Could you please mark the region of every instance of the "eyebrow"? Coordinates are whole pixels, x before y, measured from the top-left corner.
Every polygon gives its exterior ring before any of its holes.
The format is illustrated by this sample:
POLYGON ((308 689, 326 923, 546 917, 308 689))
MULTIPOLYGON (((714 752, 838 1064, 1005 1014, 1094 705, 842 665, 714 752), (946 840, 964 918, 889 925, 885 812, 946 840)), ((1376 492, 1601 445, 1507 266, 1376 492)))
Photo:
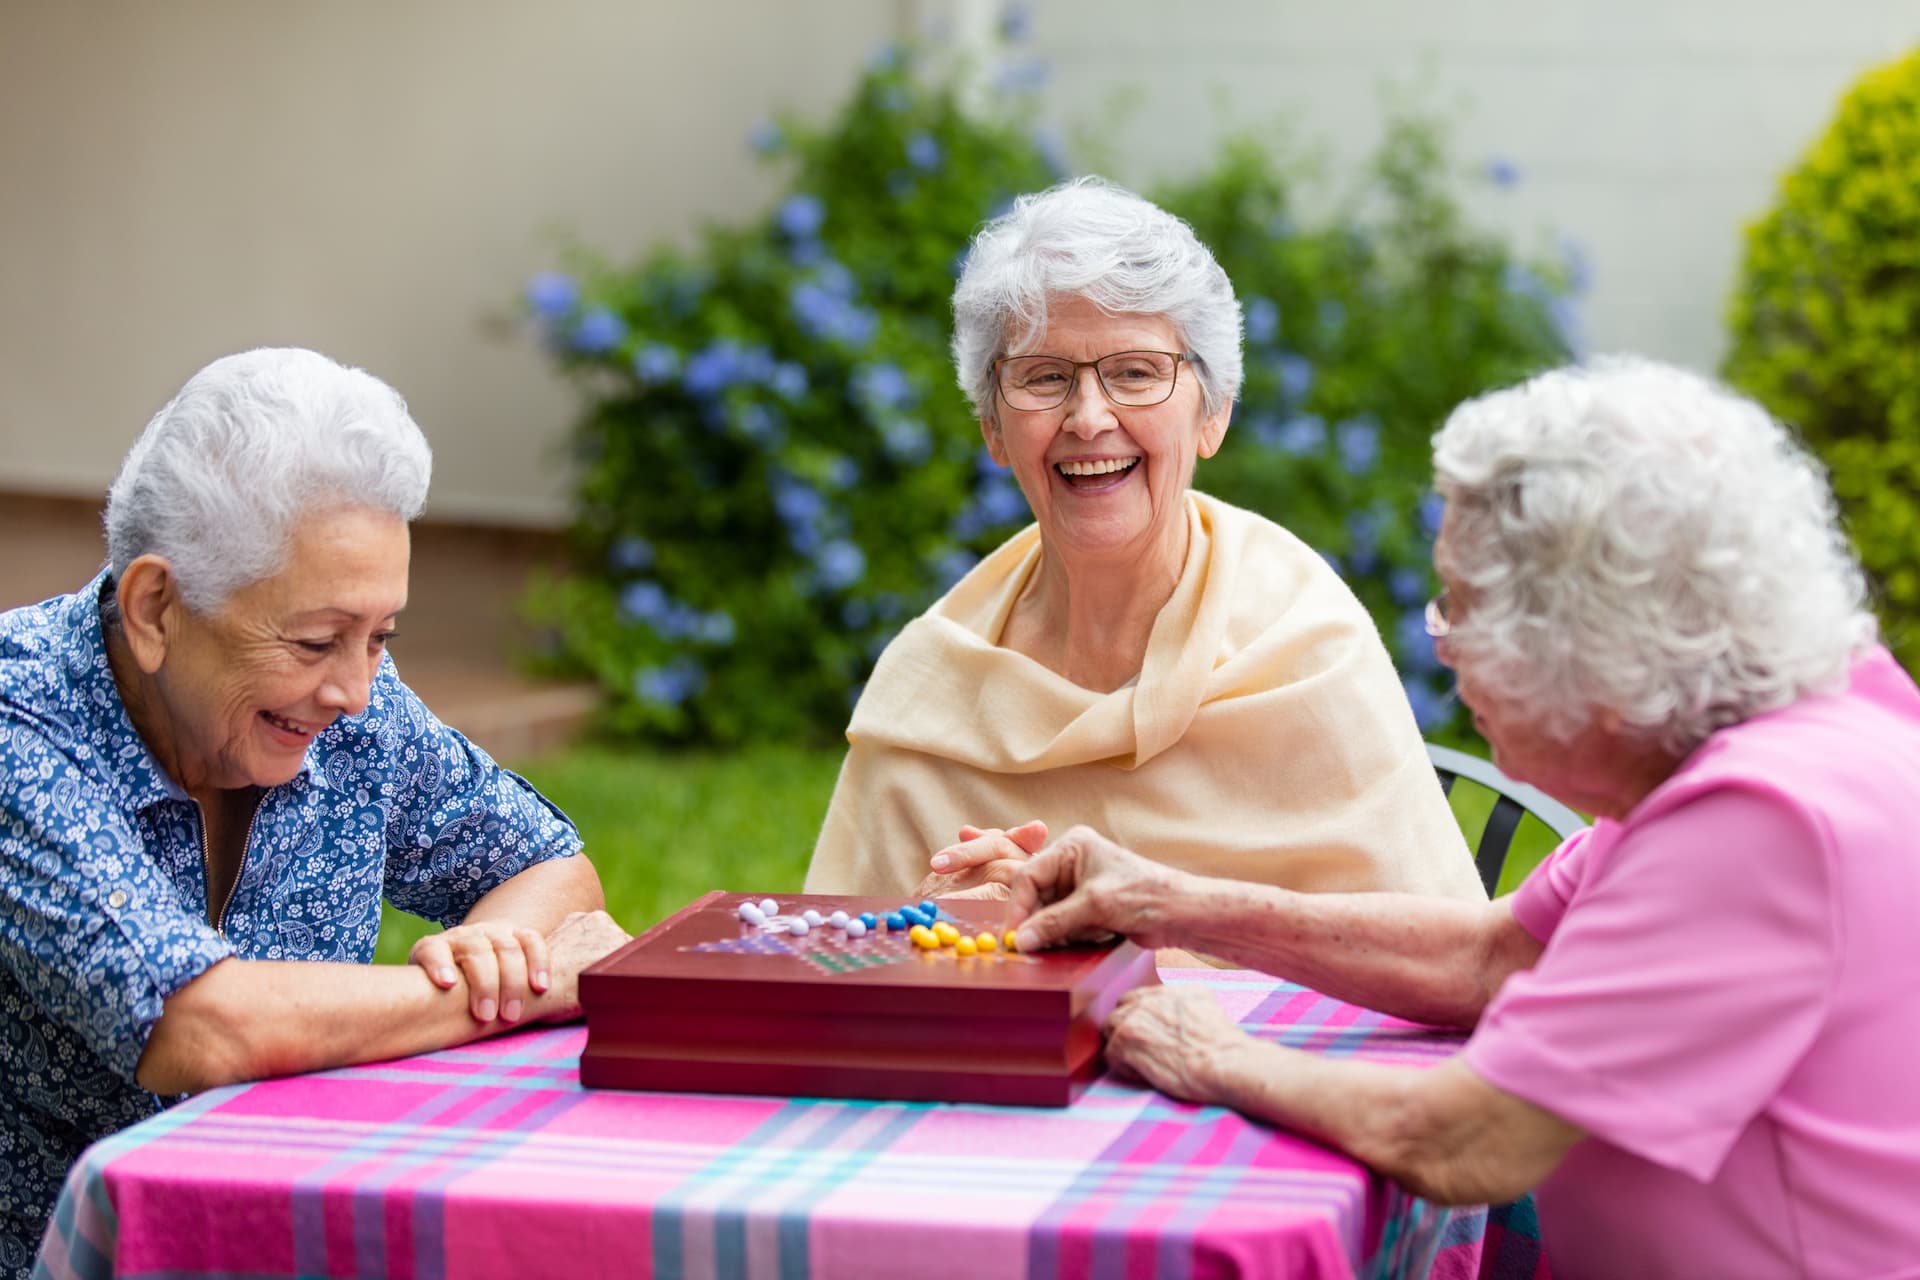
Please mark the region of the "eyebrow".
POLYGON ((315 621, 339 618, 351 621, 361 621, 371 618, 376 620, 388 618, 397 618, 404 612, 405 604, 396 609, 378 614, 361 614, 339 606, 331 606, 299 612, 291 616, 290 622, 315 621))

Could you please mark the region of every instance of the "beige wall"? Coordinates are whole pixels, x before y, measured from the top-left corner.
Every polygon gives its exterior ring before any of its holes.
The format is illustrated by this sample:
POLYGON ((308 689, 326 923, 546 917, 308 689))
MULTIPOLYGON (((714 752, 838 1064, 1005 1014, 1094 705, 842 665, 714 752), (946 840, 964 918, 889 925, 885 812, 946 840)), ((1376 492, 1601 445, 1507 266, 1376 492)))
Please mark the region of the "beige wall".
MULTIPOLYGON (((565 516, 564 442, 576 401, 507 317, 527 275, 552 263, 558 233, 619 254, 762 209, 775 187, 742 141, 754 125, 782 106, 816 118, 840 100, 855 70, 881 41, 916 28, 977 40, 998 13, 994 0, 342 0, 302 5, 241 0, 0 0, 0 487, 98 495, 138 427, 185 375, 214 355, 257 343, 305 343, 376 371, 406 393, 438 451, 433 515, 546 523, 565 516)), ((1416 83, 1453 121, 1463 163, 1510 159, 1524 177, 1512 190, 1477 189, 1476 214, 1537 244, 1562 233, 1586 250, 1595 276, 1585 316, 1593 344, 1712 365, 1743 223, 1766 206, 1777 178, 1828 120, 1835 97, 1862 70, 1920 41, 1917 0, 1361 0, 1219 0, 1176 8, 1158 0, 1040 0, 1030 50, 1054 68, 1043 109, 1064 126, 1131 120, 1122 179, 1140 181, 1197 167, 1222 130, 1287 117, 1296 136, 1325 143, 1334 170, 1348 167, 1378 139, 1383 83, 1416 83)))
POLYGON ((260 344, 303 344, 368 368, 400 388, 437 449, 431 515, 546 522, 565 514, 561 448, 576 402, 523 335, 504 323, 529 273, 552 264, 559 234, 624 255, 699 224, 760 209, 775 185, 744 145, 751 128, 779 107, 817 114, 837 102, 869 51, 898 31, 897 0, 849 0, 799 5, 776 0, 412 1, 290 4, 235 0, 124 3, 5 0, 0 22, 0 487, 100 494, 143 422, 196 367, 224 352, 260 344))

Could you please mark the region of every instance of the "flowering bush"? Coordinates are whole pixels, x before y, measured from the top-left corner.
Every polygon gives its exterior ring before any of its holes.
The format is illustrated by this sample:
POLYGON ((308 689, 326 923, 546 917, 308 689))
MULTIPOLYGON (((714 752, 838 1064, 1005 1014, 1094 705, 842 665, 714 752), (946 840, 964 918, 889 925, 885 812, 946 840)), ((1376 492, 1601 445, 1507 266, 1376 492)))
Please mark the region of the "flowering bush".
MULTIPOLYGON (((834 733, 891 634, 1030 516, 1012 478, 989 460, 949 364, 950 292, 970 235, 1017 192, 1040 189, 1063 176, 1057 146, 1017 121, 1031 64, 1015 62, 1005 117, 963 111, 955 86, 922 75, 907 52, 889 52, 870 66, 840 116, 823 130, 790 119, 759 131, 754 146, 792 171, 788 192, 762 220, 708 233, 696 252, 662 251, 626 270, 586 254, 529 284, 527 302, 555 358, 578 377, 589 406, 579 428, 578 571, 538 588, 533 607, 558 635, 557 663, 594 676, 607 691, 606 726, 620 732, 721 741, 834 733)), ((1561 357, 1553 318, 1561 278, 1520 268, 1498 244, 1468 232, 1436 183, 1441 161, 1430 132, 1407 124, 1395 132, 1352 215, 1310 232, 1290 221, 1287 184, 1264 153, 1240 144, 1207 177, 1157 195, 1216 250, 1247 304, 1248 388, 1226 450, 1199 473, 1203 487, 1280 519, 1336 560, 1375 613, 1406 667, 1416 710, 1430 728, 1447 717, 1426 637, 1412 635, 1429 588, 1426 552, 1436 514, 1425 492, 1427 436, 1457 399, 1561 357)))
POLYGON ((1920 669, 1920 574, 1913 550, 1920 537, 1920 181, 1920 51, 1867 74, 1843 99, 1830 129, 1783 181, 1778 205, 1749 229, 1742 272, 1731 303, 1732 345, 1724 370, 1729 378, 1799 429, 1827 463, 1854 540, 1875 581, 1890 646, 1910 669, 1920 669))

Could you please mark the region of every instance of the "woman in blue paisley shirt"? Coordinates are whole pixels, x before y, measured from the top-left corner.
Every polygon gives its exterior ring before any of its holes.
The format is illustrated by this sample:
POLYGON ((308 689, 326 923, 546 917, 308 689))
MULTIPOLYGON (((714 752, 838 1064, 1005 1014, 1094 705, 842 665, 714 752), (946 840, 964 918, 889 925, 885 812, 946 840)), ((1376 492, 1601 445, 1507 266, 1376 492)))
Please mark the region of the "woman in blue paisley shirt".
POLYGON ((425 505, 431 452, 398 395, 379 380, 305 350, 262 350, 224 358, 202 370, 154 418, 128 455, 108 497, 108 569, 76 593, 0 616, 0 1272, 26 1270, 65 1171, 86 1144, 155 1111, 162 1099, 226 1083, 429 1051, 531 1021, 575 1016, 577 972, 626 938, 604 912, 600 884, 569 821, 528 785, 436 719, 400 680, 385 650, 406 600, 410 521, 425 505), (382 899, 447 927, 415 948, 409 966, 371 966, 382 899))

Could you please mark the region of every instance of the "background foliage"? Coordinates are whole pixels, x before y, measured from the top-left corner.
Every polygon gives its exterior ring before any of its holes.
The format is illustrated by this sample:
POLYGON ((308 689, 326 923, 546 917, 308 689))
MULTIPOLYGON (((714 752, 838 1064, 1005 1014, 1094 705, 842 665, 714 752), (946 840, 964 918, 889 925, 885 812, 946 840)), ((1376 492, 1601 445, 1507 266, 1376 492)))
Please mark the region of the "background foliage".
MULTIPOLYGON (((871 64, 838 116, 822 128, 787 119, 760 132, 754 145, 790 174, 787 192, 763 219, 708 231, 694 251, 661 250, 626 268, 584 250, 528 287, 528 302, 554 358, 576 376, 588 406, 579 428, 578 571, 541 586, 533 605, 559 638, 554 663, 596 678, 607 692, 604 726, 623 734, 724 743, 834 735, 887 638, 1030 516, 1012 478, 989 460, 949 365, 950 293, 971 233, 1019 192, 1047 187, 1067 171, 1056 147, 1026 122, 1030 98, 1004 84, 994 110, 966 110, 959 84, 924 72, 907 50, 891 50, 871 64)), ((1447 190, 1447 163, 1434 129, 1402 118, 1357 188, 1321 226, 1300 225, 1288 168, 1250 140, 1235 142, 1200 176, 1149 194, 1191 222, 1234 279, 1246 310, 1249 378, 1225 450, 1198 473, 1199 486, 1285 523, 1335 561, 1370 607, 1401 662, 1418 717, 1431 732, 1451 717, 1418 614, 1431 589, 1427 557, 1438 506, 1426 493, 1429 434, 1459 399, 1564 358, 1569 267, 1522 263, 1505 245, 1468 227, 1447 190)))
POLYGON ((1920 544, 1920 55, 1920 51, 1865 76, 1842 101, 1828 131, 1783 181, 1777 206, 1750 228, 1730 311, 1733 342, 1724 373, 1801 432, 1825 460, 1863 562, 1876 579, 1891 647, 1911 670, 1920 659, 1920 575, 1914 552, 1920 544))

